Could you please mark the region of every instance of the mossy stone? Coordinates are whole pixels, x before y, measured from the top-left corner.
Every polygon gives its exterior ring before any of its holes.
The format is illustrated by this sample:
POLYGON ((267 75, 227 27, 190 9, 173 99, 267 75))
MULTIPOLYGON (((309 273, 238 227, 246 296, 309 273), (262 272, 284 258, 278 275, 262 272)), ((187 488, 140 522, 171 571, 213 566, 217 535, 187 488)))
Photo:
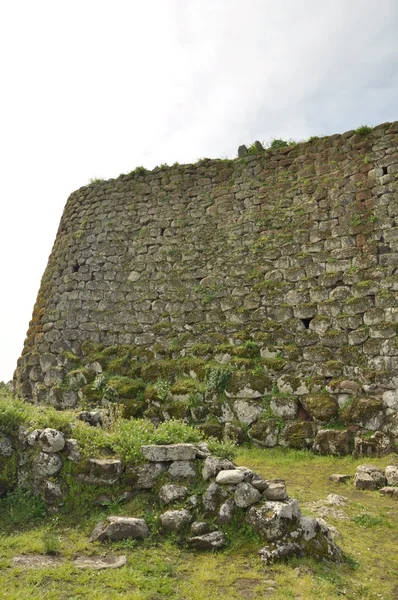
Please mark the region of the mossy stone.
POLYGON ((312 447, 316 428, 315 428, 313 423, 306 421, 297 421, 286 425, 283 431, 283 438, 281 442, 291 448, 300 449, 309 449, 312 447))
POLYGON ((303 406, 312 418, 317 421, 324 422, 329 422, 337 416, 338 412, 338 404, 336 399, 332 395, 321 393, 323 394, 313 394, 306 397, 302 400, 303 406))
POLYGON ((345 424, 365 424, 377 416, 383 411, 384 407, 382 400, 374 397, 367 397, 365 398, 356 398, 352 400, 352 402, 347 403, 341 410, 340 415, 345 424))

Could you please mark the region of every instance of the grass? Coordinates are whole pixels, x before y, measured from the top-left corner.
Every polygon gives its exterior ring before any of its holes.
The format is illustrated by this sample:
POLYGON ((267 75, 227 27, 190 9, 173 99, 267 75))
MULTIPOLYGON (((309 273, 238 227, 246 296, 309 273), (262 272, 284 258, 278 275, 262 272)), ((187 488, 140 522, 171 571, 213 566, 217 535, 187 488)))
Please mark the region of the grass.
MULTIPOLYGON (((151 506, 150 496, 135 497, 127 504, 114 504, 108 507, 96 508, 84 519, 77 522, 76 515, 36 516, 34 520, 25 519, 23 523, 11 523, 3 504, 0 508, 0 596, 9 600, 99 600, 104 599, 169 600, 256 600, 270 596, 275 600, 339 600, 343 597, 352 600, 392 600, 397 597, 398 561, 396 550, 398 539, 398 520, 396 500, 380 496, 378 492, 355 491, 351 483, 341 485, 329 482, 328 477, 332 472, 343 472, 353 475, 358 464, 369 462, 384 467, 397 461, 396 456, 362 460, 349 457, 319 457, 308 452, 283 449, 264 450, 252 448, 240 448, 237 463, 247 465, 268 478, 279 477, 286 479, 289 494, 299 499, 305 513, 311 513, 303 503, 325 498, 330 492, 346 496, 351 501, 344 510, 351 520, 346 521, 328 520, 343 535, 337 540, 349 558, 346 564, 318 563, 309 558, 292 560, 287 563, 265 567, 258 558, 259 540, 248 532, 242 523, 232 526, 228 532, 230 542, 226 550, 214 554, 193 552, 169 537, 161 541, 155 536, 142 543, 126 541, 110 544, 90 544, 88 538, 95 524, 107 514, 117 513, 132 516, 149 516, 151 506), (121 569, 104 571, 81 571, 74 567, 73 558, 80 554, 103 554, 110 551, 127 555, 127 565, 121 569), (16 554, 54 552, 54 545, 62 564, 33 570, 13 566, 11 558, 16 554), (297 576, 298 567, 302 576, 297 576)), ((150 523, 151 530, 157 524, 150 523)))

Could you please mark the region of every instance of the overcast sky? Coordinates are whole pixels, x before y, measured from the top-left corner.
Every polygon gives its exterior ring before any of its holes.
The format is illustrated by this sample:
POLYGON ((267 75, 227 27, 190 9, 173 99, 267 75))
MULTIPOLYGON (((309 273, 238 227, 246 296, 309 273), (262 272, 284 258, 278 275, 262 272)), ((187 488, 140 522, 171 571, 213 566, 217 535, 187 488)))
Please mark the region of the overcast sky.
POLYGON ((94 177, 113 178, 142 164, 149 169, 161 163, 191 162, 203 157, 235 157, 238 145, 275 137, 301 139, 398 119, 398 0, 145 0, 1 0, 0 5, 0 111, 1 219, 0 242, 1 279, 0 302, 0 380, 9 381, 21 350, 40 283, 68 194, 94 177))

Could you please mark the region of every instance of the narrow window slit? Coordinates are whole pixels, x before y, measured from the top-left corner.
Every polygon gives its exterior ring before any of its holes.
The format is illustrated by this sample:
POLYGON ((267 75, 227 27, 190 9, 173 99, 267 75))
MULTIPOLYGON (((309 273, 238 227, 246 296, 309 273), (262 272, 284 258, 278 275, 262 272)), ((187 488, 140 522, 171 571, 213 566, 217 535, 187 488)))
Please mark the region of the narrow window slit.
POLYGON ((160 231, 160 236, 163 237, 164 235, 165 228, 161 228, 160 231))
POLYGON ((383 175, 386 175, 388 173, 387 168, 388 167, 382 167, 383 175))
POLYGON ((309 329, 309 325, 313 318, 313 317, 311 318, 302 318, 301 320, 304 325, 305 329, 309 329))
POLYGON ((80 266, 78 262, 76 261, 73 266, 72 268, 73 272, 78 272, 80 268, 80 266))

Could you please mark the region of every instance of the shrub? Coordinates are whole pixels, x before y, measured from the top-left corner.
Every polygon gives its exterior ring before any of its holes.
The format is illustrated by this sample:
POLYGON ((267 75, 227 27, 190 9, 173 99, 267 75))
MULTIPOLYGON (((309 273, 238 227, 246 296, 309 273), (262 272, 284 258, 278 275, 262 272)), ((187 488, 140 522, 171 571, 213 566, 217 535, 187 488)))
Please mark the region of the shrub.
POLYGON ((6 391, 2 389, 0 392, 0 430, 5 434, 15 434, 17 431, 19 426, 28 421, 31 413, 30 408, 24 401, 14 398, 6 391))
POLYGON ((7 494, 4 498, 0 500, 0 511, 1 519, 9 524, 20 525, 24 525, 28 522, 44 517, 46 514, 46 507, 44 502, 40 497, 35 495, 29 490, 21 488, 16 488, 15 490, 7 494))
POLYGON ((356 129, 355 132, 357 134, 361 135, 365 135, 369 134, 372 130, 372 128, 368 126, 364 125, 362 125, 356 129))

